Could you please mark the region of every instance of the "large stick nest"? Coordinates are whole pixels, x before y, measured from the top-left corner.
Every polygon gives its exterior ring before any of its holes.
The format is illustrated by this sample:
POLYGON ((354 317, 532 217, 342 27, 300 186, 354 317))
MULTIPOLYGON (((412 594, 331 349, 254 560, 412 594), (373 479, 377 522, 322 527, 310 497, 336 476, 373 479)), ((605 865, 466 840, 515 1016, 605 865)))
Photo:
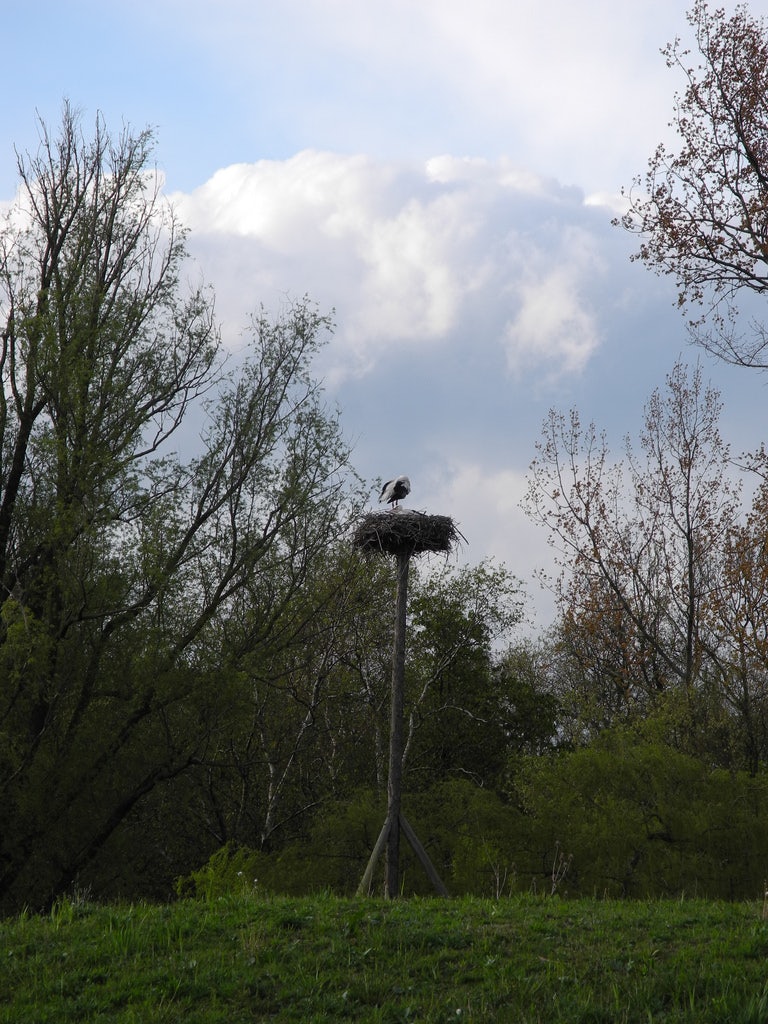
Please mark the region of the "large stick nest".
POLYGON ((461 540, 465 540, 449 516, 431 515, 410 510, 396 509, 372 512, 365 516, 353 535, 353 543, 364 552, 400 555, 412 555, 427 552, 449 552, 461 540))

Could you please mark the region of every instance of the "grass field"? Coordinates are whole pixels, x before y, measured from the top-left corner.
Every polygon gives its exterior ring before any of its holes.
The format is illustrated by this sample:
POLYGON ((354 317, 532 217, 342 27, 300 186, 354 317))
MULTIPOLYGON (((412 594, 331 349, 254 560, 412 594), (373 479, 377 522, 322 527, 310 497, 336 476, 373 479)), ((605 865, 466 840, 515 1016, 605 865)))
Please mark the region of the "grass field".
POLYGON ((238 1024, 242 1022, 479 1022, 674 1022, 738 1024, 768 1022, 768 921, 763 920, 762 905, 714 903, 705 901, 629 902, 518 897, 496 901, 420 899, 387 902, 377 899, 246 897, 206 902, 183 901, 166 905, 103 906, 75 900, 60 901, 48 916, 25 915, 0 922, 0 1021, 9 1024, 53 1024, 183 1022, 187 1024, 238 1024))

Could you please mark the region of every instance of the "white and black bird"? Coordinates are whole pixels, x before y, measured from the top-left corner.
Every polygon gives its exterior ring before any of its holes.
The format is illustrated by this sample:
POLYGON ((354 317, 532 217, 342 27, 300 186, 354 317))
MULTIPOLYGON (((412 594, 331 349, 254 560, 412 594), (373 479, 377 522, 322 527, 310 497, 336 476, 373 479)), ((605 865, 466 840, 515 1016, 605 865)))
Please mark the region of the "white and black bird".
POLYGON ((379 501, 391 503, 394 508, 399 501, 406 497, 410 492, 410 479, 406 476, 400 476, 386 482, 383 486, 380 496, 379 501))

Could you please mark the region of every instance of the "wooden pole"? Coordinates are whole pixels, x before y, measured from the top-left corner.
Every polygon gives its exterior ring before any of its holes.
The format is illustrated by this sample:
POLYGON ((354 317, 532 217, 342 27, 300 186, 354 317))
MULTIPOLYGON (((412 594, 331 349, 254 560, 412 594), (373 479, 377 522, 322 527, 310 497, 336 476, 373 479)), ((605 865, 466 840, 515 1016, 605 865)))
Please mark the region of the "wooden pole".
POLYGON ((389 826, 386 851, 385 894, 388 898, 396 898, 399 891, 399 847, 401 820, 400 815, 402 784, 404 686, 407 595, 410 554, 401 552, 397 557, 397 590, 394 634, 391 697, 390 745, 387 819, 389 826))
POLYGON ((358 895, 370 894, 375 867, 382 852, 386 849, 384 893, 387 898, 397 898, 400 890, 400 838, 402 834, 412 847, 437 892, 446 897, 448 892, 413 829, 403 815, 401 807, 404 745, 404 686, 406 643, 406 622, 409 564, 411 555, 426 551, 449 550, 456 536, 455 526, 445 517, 428 517, 420 513, 404 513, 396 515, 383 513, 376 516, 368 516, 357 545, 364 549, 395 555, 397 584, 392 665, 390 738, 387 815, 357 890, 358 895), (429 544, 419 531, 425 526, 439 521, 442 529, 447 524, 450 528, 438 545, 434 540, 429 544), (403 521, 407 515, 411 518, 407 523, 403 521))

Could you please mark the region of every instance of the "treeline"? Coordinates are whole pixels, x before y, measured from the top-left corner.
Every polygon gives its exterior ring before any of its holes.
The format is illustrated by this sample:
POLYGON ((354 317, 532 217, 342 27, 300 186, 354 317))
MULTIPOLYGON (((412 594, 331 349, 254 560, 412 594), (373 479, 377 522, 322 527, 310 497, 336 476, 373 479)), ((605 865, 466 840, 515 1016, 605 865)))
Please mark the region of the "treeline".
MULTIPOLYGON (((518 764, 513 800, 507 792, 481 787, 460 776, 408 794, 407 811, 451 895, 473 894, 496 899, 517 893, 608 898, 664 898, 763 899, 768 841, 768 778, 713 768, 662 743, 624 732, 607 732, 592 745, 554 757, 529 758, 518 764)), ((301 839, 271 853, 233 842, 217 850, 205 864, 177 880, 176 892, 208 899, 246 892, 301 894, 321 890, 347 895, 355 894, 386 809, 386 796, 369 789, 352 791, 341 801, 328 804, 301 839)), ((402 854, 403 894, 435 895, 422 867, 409 847, 402 854)))
MULTIPOLYGON (((175 890, 209 895, 255 885, 279 891, 355 891, 383 821, 386 803, 394 570, 385 558, 364 559, 349 542, 372 487, 356 476, 337 412, 326 404, 312 362, 334 326, 305 299, 272 317, 254 312, 244 354, 225 360, 208 289, 186 284, 185 236, 151 171, 152 132, 111 136, 100 119, 87 139, 77 115, 66 106, 57 136, 41 125, 41 148, 18 158, 20 189, 0 236, 0 910, 42 907, 76 887, 100 898, 168 898, 175 890)), ((537 641, 521 639, 527 595, 504 566, 419 560, 411 585, 406 673, 404 809, 451 892, 499 895, 522 889, 576 894, 758 896, 768 873, 768 532, 768 457, 762 447, 736 461, 719 432, 720 400, 699 369, 678 364, 649 400, 637 442, 613 455, 604 435, 577 415, 549 414, 529 475, 528 512, 549 531, 560 557, 556 625, 537 641)), ((657 150, 641 198, 633 197, 623 225, 642 234, 641 259, 680 278, 682 302, 712 294, 715 313, 693 339, 731 360, 760 369, 768 332, 738 335, 732 301, 742 286, 759 293, 768 287, 764 224, 768 193, 761 75, 768 77, 768 43, 742 7, 731 20, 699 3, 690 15, 705 63, 678 102, 679 130, 689 133, 677 158, 657 150), (715 125, 719 160, 700 142, 715 125)), ((404 851, 403 892, 427 892, 422 870, 404 851)), ((675 46, 668 63, 688 66, 675 46)))
MULTIPOLYGON (((529 476, 528 509, 557 541, 561 573, 553 583, 558 609, 557 624, 539 641, 494 644, 515 621, 514 612, 504 621, 490 595, 501 597, 506 576, 482 567, 420 581, 413 602, 407 680, 406 812, 451 892, 496 895, 517 891, 639 897, 691 894, 721 898, 756 898, 763 892, 768 856, 768 558, 766 456, 762 449, 738 461, 757 474, 742 481, 718 429, 719 395, 680 363, 647 402, 638 453, 628 440, 619 459, 593 425, 583 428, 577 415, 548 417, 529 476), (478 582, 487 596, 477 601, 478 582)), ((354 893, 384 816, 385 781, 352 772, 343 787, 307 819, 307 832, 275 851, 233 842, 180 882, 179 891, 210 895, 254 884, 294 893, 318 886, 354 893)), ((412 855, 404 872, 406 892, 429 893, 429 881, 412 855)), ((387 628, 380 647, 381 709, 386 704, 387 628)))

